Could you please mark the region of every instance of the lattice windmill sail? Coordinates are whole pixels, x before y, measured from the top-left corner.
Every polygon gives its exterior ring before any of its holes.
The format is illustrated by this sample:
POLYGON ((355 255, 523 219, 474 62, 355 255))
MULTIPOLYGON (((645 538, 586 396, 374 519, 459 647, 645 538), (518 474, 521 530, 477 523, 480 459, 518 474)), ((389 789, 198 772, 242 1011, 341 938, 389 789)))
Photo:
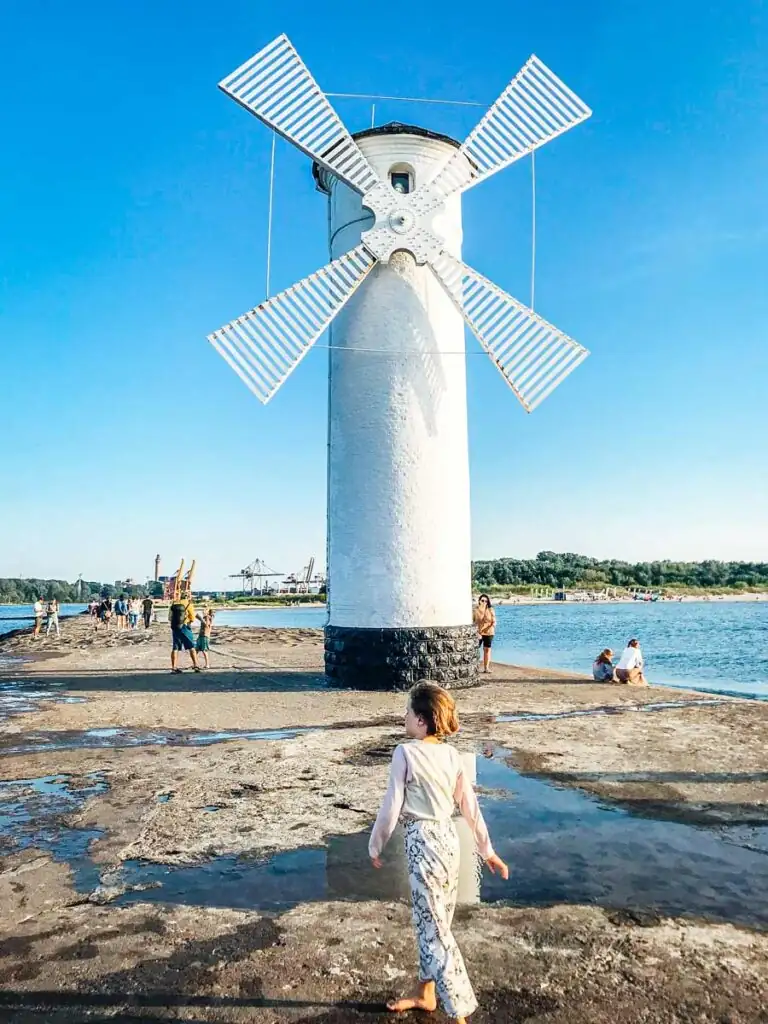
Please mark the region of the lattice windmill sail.
POLYGON ((375 172, 286 36, 281 35, 221 82, 220 88, 280 135, 363 196, 363 206, 374 214, 375 223, 356 248, 208 336, 210 341, 262 403, 269 400, 361 284, 377 261, 388 262, 393 252, 408 250, 419 264, 428 264, 461 312, 465 320, 526 410, 531 412, 588 354, 586 349, 471 268, 451 258, 433 225, 450 195, 467 190, 590 117, 591 110, 534 55, 530 58, 460 147, 434 177, 408 194, 398 193, 375 172))
POLYGON ((469 476, 465 347, 466 323, 526 410, 533 410, 588 354, 578 343, 461 261, 461 194, 585 119, 591 111, 535 56, 529 60, 462 144, 418 126, 391 124, 350 135, 287 38, 282 35, 222 81, 220 88, 313 160, 315 177, 329 201, 330 263, 211 334, 209 340, 261 402, 268 402, 326 329, 330 330, 328 438, 328 623, 325 629, 325 673, 330 684, 363 688, 406 688, 423 677, 454 687, 470 685, 477 680, 477 630, 472 626, 469 476))

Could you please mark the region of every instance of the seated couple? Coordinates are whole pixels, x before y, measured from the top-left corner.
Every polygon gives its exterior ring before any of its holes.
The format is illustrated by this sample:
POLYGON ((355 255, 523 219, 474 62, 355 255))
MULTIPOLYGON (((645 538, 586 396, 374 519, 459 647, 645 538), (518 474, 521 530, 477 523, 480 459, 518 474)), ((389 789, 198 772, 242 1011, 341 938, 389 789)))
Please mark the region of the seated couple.
POLYGON ((613 651, 607 647, 600 653, 593 664, 593 678, 599 682, 615 682, 636 685, 647 685, 647 681, 644 676, 644 662, 638 639, 631 639, 614 668, 613 661, 613 651))

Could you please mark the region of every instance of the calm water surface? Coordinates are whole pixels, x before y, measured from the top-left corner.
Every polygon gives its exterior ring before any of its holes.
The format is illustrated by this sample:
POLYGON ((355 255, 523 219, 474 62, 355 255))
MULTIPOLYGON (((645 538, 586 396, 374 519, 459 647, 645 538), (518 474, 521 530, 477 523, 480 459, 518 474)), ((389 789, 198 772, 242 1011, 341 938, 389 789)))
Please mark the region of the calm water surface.
MULTIPOLYGON (((656 684, 687 686, 768 698, 768 600, 755 602, 636 602, 620 604, 563 604, 504 606, 497 607, 497 635, 493 653, 499 661, 587 673, 597 652, 607 645, 620 652, 630 637, 637 636, 643 647, 649 679, 656 684)), ((223 625, 244 625, 321 627, 325 621, 325 608, 279 608, 221 612, 216 621, 223 625)))
MULTIPOLYGON (((606 645, 619 652, 631 636, 638 636, 643 647, 649 679, 656 684, 687 686, 768 698, 768 600, 753 602, 636 602, 620 604, 565 604, 497 606, 497 634, 493 652, 498 661, 588 673, 594 656, 606 645)), ((323 627, 326 616, 325 608, 296 607, 219 611, 216 620, 220 625, 251 625, 281 627, 323 627)), ((31 624, 18 616, 32 616, 32 606, 0 606, 0 633, 31 624)), ((61 616, 83 611, 84 605, 62 605, 61 616)))
MULTIPOLYGON (((11 630, 28 627, 32 625, 34 613, 33 605, 6 605, 0 604, 0 635, 11 630)), ((69 615, 80 613, 86 609, 86 604, 60 604, 59 618, 69 615)))

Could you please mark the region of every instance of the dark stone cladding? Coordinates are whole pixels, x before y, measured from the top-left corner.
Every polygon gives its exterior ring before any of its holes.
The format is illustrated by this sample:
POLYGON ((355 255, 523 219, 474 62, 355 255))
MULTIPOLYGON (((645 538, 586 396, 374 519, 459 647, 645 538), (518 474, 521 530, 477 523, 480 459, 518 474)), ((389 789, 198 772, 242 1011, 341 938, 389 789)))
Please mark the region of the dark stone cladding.
POLYGON ((333 687, 369 690, 406 690, 419 680, 430 680, 450 689, 471 687, 478 684, 477 630, 472 626, 409 628, 358 628, 327 625, 325 629, 325 672, 328 685, 333 687))

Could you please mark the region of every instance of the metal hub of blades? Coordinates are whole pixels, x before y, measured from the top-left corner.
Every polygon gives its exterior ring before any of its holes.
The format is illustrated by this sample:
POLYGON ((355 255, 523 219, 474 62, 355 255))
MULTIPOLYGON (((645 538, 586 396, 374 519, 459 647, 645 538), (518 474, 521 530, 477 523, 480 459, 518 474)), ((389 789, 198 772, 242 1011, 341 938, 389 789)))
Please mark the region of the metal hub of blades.
POLYGON ((444 210, 444 196, 426 186, 413 193, 401 193, 394 190, 388 182, 382 181, 363 195, 362 204, 374 214, 375 220, 374 226, 362 234, 362 242, 370 253, 382 262, 387 263, 394 252, 404 250, 412 254, 418 265, 433 261, 444 248, 444 240, 433 230, 433 220, 444 210))
POLYGON ((415 225, 415 218, 412 212, 408 210, 398 209, 394 209, 389 216, 389 226, 396 234, 403 235, 409 233, 415 225))

